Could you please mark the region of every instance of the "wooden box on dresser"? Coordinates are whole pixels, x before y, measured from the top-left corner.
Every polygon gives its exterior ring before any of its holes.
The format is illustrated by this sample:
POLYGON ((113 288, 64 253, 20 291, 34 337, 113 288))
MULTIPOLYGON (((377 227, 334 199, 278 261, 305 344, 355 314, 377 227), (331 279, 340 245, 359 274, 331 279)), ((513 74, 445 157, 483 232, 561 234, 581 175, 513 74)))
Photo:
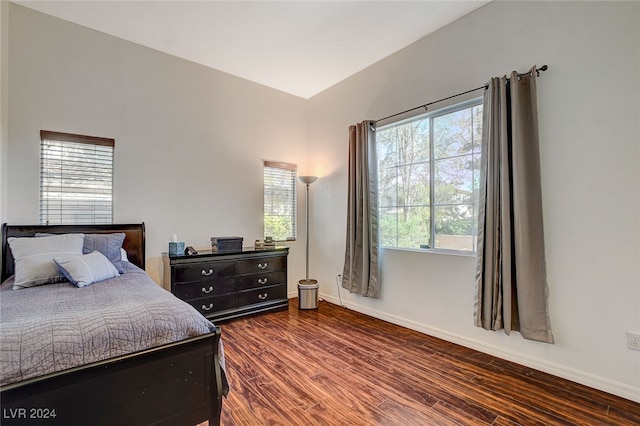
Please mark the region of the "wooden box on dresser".
POLYGON ((263 250, 247 248, 237 252, 199 252, 195 255, 172 255, 164 254, 164 286, 171 289, 173 294, 191 304, 210 320, 216 322, 250 314, 288 308, 287 287, 287 265, 288 247, 263 250))

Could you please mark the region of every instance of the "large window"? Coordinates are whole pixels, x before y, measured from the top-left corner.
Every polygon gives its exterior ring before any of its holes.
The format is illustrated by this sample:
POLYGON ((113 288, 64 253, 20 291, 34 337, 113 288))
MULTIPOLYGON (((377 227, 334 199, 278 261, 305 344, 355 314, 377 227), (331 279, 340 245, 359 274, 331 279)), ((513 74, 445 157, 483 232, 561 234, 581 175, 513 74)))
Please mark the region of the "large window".
POLYGON ((112 200, 113 190, 113 161, 114 139, 102 138, 47 131, 41 131, 40 198, 40 224, 112 224, 113 210, 112 200))
POLYGON ((297 204, 296 199, 297 167, 295 164, 280 162, 268 161, 264 161, 264 237, 272 237, 275 241, 296 240, 296 234, 297 204))
POLYGON ((418 249, 434 249, 468 251, 475 251, 477 242, 478 189, 479 182, 482 124, 482 109, 481 98, 444 109, 377 128, 376 135, 378 164, 379 206, 379 230, 381 246, 418 249))

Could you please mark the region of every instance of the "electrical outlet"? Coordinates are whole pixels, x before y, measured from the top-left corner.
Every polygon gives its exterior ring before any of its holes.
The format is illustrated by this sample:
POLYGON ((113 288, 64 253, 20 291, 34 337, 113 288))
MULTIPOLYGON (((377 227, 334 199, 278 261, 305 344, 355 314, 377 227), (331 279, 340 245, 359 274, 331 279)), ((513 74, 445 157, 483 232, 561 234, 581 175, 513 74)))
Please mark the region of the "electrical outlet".
POLYGON ((632 350, 636 350, 640 351, 640 333, 636 333, 627 331, 627 344, 628 348, 632 350))

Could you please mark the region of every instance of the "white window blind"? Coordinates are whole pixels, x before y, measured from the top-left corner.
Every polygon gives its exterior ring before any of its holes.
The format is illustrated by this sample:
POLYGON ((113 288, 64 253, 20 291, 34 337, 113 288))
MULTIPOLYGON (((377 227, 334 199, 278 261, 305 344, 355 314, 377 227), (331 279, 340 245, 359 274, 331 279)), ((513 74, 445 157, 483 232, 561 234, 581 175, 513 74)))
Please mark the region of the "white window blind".
POLYGON ((297 175, 297 167, 295 164, 280 162, 264 161, 264 237, 273 237, 275 241, 296 240, 297 193, 296 189, 297 175))
POLYGON ((40 193, 40 224, 108 224, 113 222, 113 156, 115 141, 111 139, 47 131, 42 130, 41 136, 40 193))

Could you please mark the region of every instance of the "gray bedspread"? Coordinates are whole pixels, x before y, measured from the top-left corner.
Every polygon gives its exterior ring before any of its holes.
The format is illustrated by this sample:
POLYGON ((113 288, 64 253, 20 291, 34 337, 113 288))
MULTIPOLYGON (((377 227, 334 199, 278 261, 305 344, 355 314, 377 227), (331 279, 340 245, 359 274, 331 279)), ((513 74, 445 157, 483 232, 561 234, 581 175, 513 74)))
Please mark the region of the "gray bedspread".
POLYGON ((54 284, 19 290, 11 290, 11 278, 0 286, 0 386, 34 377, 162 345, 215 331, 215 326, 192 307, 155 284, 145 272, 131 264, 127 264, 125 273, 118 277, 103 281, 84 288, 75 288, 69 283, 54 284))

